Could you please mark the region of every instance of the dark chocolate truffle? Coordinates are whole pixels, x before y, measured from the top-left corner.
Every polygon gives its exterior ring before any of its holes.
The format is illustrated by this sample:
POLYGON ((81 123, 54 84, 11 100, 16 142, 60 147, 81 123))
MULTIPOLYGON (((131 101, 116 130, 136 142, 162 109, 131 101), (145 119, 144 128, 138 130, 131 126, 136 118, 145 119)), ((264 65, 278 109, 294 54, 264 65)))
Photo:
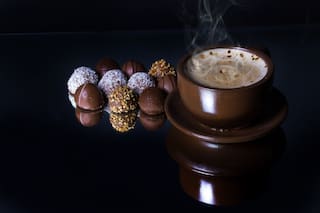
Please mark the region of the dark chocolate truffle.
POLYGON ((129 77, 133 74, 137 72, 145 72, 146 70, 143 64, 137 61, 131 60, 128 61, 122 65, 122 71, 129 77))
POLYGON ((154 62, 151 67, 148 74, 156 78, 164 77, 166 75, 176 75, 176 72, 173 66, 167 62, 163 59, 161 59, 159 60, 154 62))
POLYGON ((130 111, 132 112, 124 113, 119 113, 121 114, 111 112, 110 115, 109 120, 112 126, 116 131, 121 132, 126 132, 132 129, 134 129, 135 123, 136 123, 137 113, 136 111, 130 111))
POLYGON ((87 84, 84 84, 77 89, 74 97, 75 97, 76 106, 84 110, 88 110, 93 111, 101 109, 104 107, 104 98, 101 92, 97 87, 96 85, 89 83, 85 83, 87 84))
POLYGON ((84 126, 87 127, 91 127, 97 125, 101 119, 102 115, 103 115, 103 111, 102 110, 92 111, 86 111, 79 108, 76 108, 75 111, 76 117, 79 122, 84 126))
POLYGON ((111 112, 116 113, 128 113, 126 112, 132 111, 136 109, 138 104, 137 101, 137 97, 133 91, 134 90, 132 90, 126 86, 119 86, 113 90, 109 96, 109 107, 111 112))
POLYGON ((115 69, 120 69, 120 67, 118 63, 114 60, 110 58, 102 58, 96 65, 96 72, 99 74, 100 78, 104 75, 107 71, 115 69))
POLYGON ((141 111, 140 114, 139 120, 142 125, 146 130, 153 131, 157 130, 162 127, 166 120, 165 113, 162 113, 158 115, 149 115, 141 111))
POLYGON ((164 112, 164 104, 166 95, 164 91, 158 88, 154 87, 150 87, 150 88, 145 89, 141 94, 139 98, 139 106, 141 110, 142 111, 147 114, 150 115, 155 115, 160 114, 164 112))
POLYGON ((162 89, 168 93, 168 94, 175 90, 177 88, 176 77, 172 75, 167 75, 163 77, 157 79, 158 81, 158 88, 162 89))

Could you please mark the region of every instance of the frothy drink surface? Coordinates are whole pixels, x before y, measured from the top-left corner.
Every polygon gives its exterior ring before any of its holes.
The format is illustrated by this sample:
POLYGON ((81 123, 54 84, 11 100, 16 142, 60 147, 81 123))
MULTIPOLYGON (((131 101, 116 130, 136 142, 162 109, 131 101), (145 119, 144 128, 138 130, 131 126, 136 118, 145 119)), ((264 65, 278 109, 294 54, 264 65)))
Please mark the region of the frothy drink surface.
POLYGON ((264 60, 260 58, 256 55, 242 50, 225 48, 216 48, 203 51, 191 57, 187 63, 187 67, 186 71, 189 76, 196 82, 204 86, 212 88, 236 88, 248 86, 257 82, 263 79, 267 72, 267 66, 264 60))

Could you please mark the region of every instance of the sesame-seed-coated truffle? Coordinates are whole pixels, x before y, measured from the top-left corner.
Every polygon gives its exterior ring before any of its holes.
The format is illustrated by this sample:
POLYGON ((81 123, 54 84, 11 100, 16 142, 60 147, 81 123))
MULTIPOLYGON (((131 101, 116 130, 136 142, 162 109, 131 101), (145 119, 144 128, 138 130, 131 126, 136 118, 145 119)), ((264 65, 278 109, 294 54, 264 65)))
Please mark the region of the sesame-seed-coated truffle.
POLYGON ((111 112, 109 118, 109 120, 112 126, 116 131, 121 132, 121 133, 126 132, 132 129, 134 129, 135 123, 136 123, 137 113, 136 111, 132 111, 128 113, 122 113, 120 114, 111 112))
POLYGON ((109 96, 109 103, 110 111, 114 113, 126 113, 137 109, 138 104, 138 100, 136 94, 131 89, 126 86, 120 86, 116 88, 115 88, 109 96))
POLYGON ((150 75, 156 78, 163 77, 166 75, 174 75, 175 77, 176 73, 174 67, 163 59, 161 59, 159 60, 154 62, 151 67, 149 71, 149 75, 150 75))
POLYGON ((120 70, 109 70, 109 71, 105 73, 101 80, 99 81, 98 86, 105 94, 107 96, 111 95, 110 94, 116 87, 125 85, 127 84, 127 80, 125 74, 120 70))
POLYGON ((76 68, 70 77, 67 83, 68 89, 71 94, 75 94, 75 93, 78 88, 79 87, 84 84, 87 83, 97 84, 98 80, 98 76, 96 72, 95 71, 88 67, 81 66, 81 67, 76 68))
POLYGON ((144 72, 138 72, 134 74, 133 74, 128 81, 128 87, 138 94, 140 94, 147 88, 151 87, 155 87, 155 82, 153 78, 148 74, 144 72))

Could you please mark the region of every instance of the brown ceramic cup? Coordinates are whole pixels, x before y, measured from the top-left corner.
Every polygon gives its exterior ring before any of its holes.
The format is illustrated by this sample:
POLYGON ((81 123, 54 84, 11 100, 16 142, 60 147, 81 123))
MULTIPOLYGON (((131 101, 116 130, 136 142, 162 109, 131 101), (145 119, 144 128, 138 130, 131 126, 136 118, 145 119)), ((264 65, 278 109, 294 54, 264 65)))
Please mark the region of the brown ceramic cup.
MULTIPOLYGON (((207 55, 214 55, 216 50, 219 54, 225 53, 224 60, 232 61, 234 56, 234 60, 244 58, 243 64, 257 63, 260 67, 263 63, 264 74, 260 79, 247 85, 233 88, 228 88, 209 86, 205 86, 194 79, 188 72, 188 63, 194 55, 190 54, 183 57, 179 62, 177 68, 177 85, 181 100, 186 108, 194 117, 198 121, 208 126, 215 128, 235 128, 247 125, 257 117, 263 106, 267 95, 272 88, 273 70, 273 65, 269 56, 256 49, 245 48, 233 46, 217 46, 215 47, 210 47, 203 50, 207 55)), ((202 52, 198 53, 202 57, 202 52)), ((205 54, 203 57, 207 57, 205 54)))

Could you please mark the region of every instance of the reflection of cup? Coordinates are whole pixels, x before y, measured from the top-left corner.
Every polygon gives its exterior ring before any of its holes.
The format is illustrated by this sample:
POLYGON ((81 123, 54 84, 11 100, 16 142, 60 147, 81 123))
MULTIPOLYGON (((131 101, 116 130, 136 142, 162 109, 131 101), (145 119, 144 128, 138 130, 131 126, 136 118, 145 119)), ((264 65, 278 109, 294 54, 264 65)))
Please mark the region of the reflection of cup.
POLYGON ((266 96, 272 85, 273 65, 270 58, 262 52, 257 50, 238 47, 216 47, 209 48, 195 55, 188 55, 181 59, 178 65, 177 72, 177 80, 178 88, 182 102, 195 118, 208 126, 222 128, 231 128, 245 125, 256 118, 262 108, 266 96))
POLYGON ((167 136, 166 144, 168 152, 173 159, 179 164, 180 170, 180 182, 184 191, 192 197, 202 202, 215 205, 226 204, 233 204, 248 198, 256 192, 251 191, 252 183, 255 189, 257 184, 254 180, 257 178, 262 178, 266 175, 273 164, 280 157, 284 150, 286 139, 283 130, 278 128, 268 134, 267 136, 248 142, 229 144, 212 143, 196 137, 192 137, 180 131, 172 126, 167 136), (222 187, 225 187, 228 192, 224 191, 222 187), (226 188, 236 187, 231 190, 226 188))
POLYGON ((90 127, 94 126, 98 124, 102 116, 103 112, 102 110, 94 111, 89 111, 83 110, 79 108, 76 108, 75 111, 76 117, 79 122, 84 126, 86 127, 90 127))

